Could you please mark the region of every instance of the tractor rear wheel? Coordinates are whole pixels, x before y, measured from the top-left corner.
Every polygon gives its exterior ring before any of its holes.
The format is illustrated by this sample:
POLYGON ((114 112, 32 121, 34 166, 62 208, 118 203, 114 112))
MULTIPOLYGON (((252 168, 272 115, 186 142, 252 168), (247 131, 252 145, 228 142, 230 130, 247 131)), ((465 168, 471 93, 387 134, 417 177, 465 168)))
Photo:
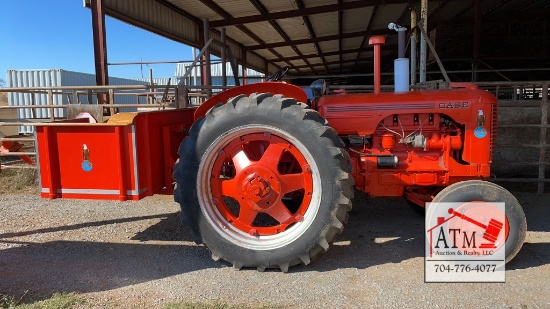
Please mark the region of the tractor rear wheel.
POLYGON ((318 113, 291 99, 269 94, 254 94, 249 97, 243 95, 230 99, 227 104, 215 106, 201 119, 195 123, 179 149, 180 160, 176 164, 174 171, 175 182, 174 199, 181 204, 182 221, 191 227, 196 243, 204 243, 210 250, 214 259, 225 259, 237 268, 246 267, 256 267, 259 271, 268 268, 278 268, 287 272, 288 267, 301 263, 307 264, 319 253, 327 250, 334 237, 341 232, 351 206, 353 194, 353 181, 349 157, 336 133, 318 113))
POLYGON ((509 191, 498 185, 486 181, 474 180, 456 183, 447 187, 438 193, 432 202, 477 202, 481 201, 490 202, 505 202, 505 217, 506 221, 504 227, 505 237, 505 262, 507 263, 515 257, 520 250, 525 240, 527 227, 526 218, 523 209, 518 201, 509 191))

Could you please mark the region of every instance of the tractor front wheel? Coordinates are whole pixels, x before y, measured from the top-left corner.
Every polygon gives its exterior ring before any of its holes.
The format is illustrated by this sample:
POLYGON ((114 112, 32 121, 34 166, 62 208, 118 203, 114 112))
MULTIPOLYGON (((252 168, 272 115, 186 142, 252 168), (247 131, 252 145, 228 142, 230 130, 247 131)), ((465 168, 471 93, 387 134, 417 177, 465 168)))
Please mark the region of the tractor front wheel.
POLYGON ((191 227, 196 242, 206 244, 215 260, 221 258, 230 262, 237 268, 246 267, 255 267, 260 270, 275 267, 287 272, 289 266, 301 263, 307 264, 319 253, 328 249, 329 244, 342 229, 351 205, 353 181, 348 155, 343 149, 343 144, 335 132, 318 113, 291 99, 269 94, 255 94, 248 97, 243 95, 229 100, 227 104, 215 106, 191 127, 190 134, 182 143, 179 150, 180 160, 175 166, 174 175, 177 185, 174 192, 175 200, 180 203, 183 222, 191 227))
POLYGON ((525 215, 523 209, 517 199, 506 189, 498 185, 485 181, 473 180, 456 183, 445 188, 437 194, 432 202, 458 202, 462 203, 471 202, 501 202, 505 203, 505 220, 504 224, 505 246, 505 262, 507 263, 515 257, 520 250, 526 237, 527 224, 525 215))

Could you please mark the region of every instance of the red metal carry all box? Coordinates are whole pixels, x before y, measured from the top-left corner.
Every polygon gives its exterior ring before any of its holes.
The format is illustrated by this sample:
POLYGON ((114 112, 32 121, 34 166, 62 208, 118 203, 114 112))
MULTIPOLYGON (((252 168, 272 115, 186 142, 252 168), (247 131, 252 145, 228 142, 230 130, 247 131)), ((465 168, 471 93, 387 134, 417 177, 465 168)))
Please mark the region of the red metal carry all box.
POLYGON ((177 157, 177 149, 193 121, 194 108, 173 110, 117 114, 111 117, 107 123, 83 123, 81 119, 77 119, 50 123, 36 127, 37 158, 40 170, 40 180, 41 198, 81 198, 88 199, 137 200, 158 193, 172 194, 172 168, 177 157))

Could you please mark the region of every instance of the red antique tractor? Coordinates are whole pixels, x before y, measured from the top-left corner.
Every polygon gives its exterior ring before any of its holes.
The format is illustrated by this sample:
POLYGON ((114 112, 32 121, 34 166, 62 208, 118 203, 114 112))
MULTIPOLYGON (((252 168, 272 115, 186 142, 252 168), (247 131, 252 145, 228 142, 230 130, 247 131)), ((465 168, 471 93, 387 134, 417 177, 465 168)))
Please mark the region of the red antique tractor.
MULTIPOLYGON (((413 208, 423 213, 425 202, 449 202, 490 201, 506 203, 506 261, 511 260, 520 250, 526 235, 526 219, 520 204, 506 189, 484 180, 490 177, 490 166, 497 125, 497 100, 493 95, 470 84, 450 84, 450 89, 418 91, 399 93, 379 93, 379 82, 375 81, 375 93, 326 94, 326 85, 322 80, 311 85, 315 96, 308 104, 306 95, 301 88, 280 82, 272 81, 237 87, 216 95, 196 110, 194 124, 179 149, 180 159, 173 170, 177 185, 174 191, 175 200, 181 204, 182 221, 192 229, 195 243, 204 243, 210 250, 214 259, 224 259, 236 267, 279 268, 285 272, 292 265, 307 264, 320 253, 326 251, 337 234, 341 233, 351 207, 355 189, 376 197, 404 196, 413 208)), ((284 69, 271 76, 276 81, 286 73, 284 69)))

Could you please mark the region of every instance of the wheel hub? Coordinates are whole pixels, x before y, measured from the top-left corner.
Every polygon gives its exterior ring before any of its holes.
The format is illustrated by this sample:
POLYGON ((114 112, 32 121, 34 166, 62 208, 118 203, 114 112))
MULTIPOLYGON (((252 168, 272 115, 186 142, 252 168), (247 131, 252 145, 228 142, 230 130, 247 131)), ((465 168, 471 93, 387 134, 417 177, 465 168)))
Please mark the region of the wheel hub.
POLYGON ((258 197, 261 198, 263 197, 271 191, 269 183, 266 180, 259 176, 253 176, 248 178, 243 185, 243 191, 248 191, 250 196, 258 197))
POLYGON ((213 204, 216 209, 234 228, 254 236, 272 235, 281 233, 294 223, 302 222, 312 200, 313 184, 313 178, 310 166, 301 151, 287 140, 278 136, 261 131, 235 136, 226 144, 216 151, 217 155, 212 163, 212 175, 210 179, 210 186, 213 198, 221 202, 213 204), (224 201, 224 196, 232 198, 237 205, 224 201), (232 170, 224 171, 224 166, 231 166, 232 170))
POLYGON ((243 199, 241 199, 249 208, 258 211, 262 211, 272 206, 280 197, 280 182, 278 177, 268 169, 258 164, 253 164, 241 172, 236 178, 242 178, 241 192, 243 199))

